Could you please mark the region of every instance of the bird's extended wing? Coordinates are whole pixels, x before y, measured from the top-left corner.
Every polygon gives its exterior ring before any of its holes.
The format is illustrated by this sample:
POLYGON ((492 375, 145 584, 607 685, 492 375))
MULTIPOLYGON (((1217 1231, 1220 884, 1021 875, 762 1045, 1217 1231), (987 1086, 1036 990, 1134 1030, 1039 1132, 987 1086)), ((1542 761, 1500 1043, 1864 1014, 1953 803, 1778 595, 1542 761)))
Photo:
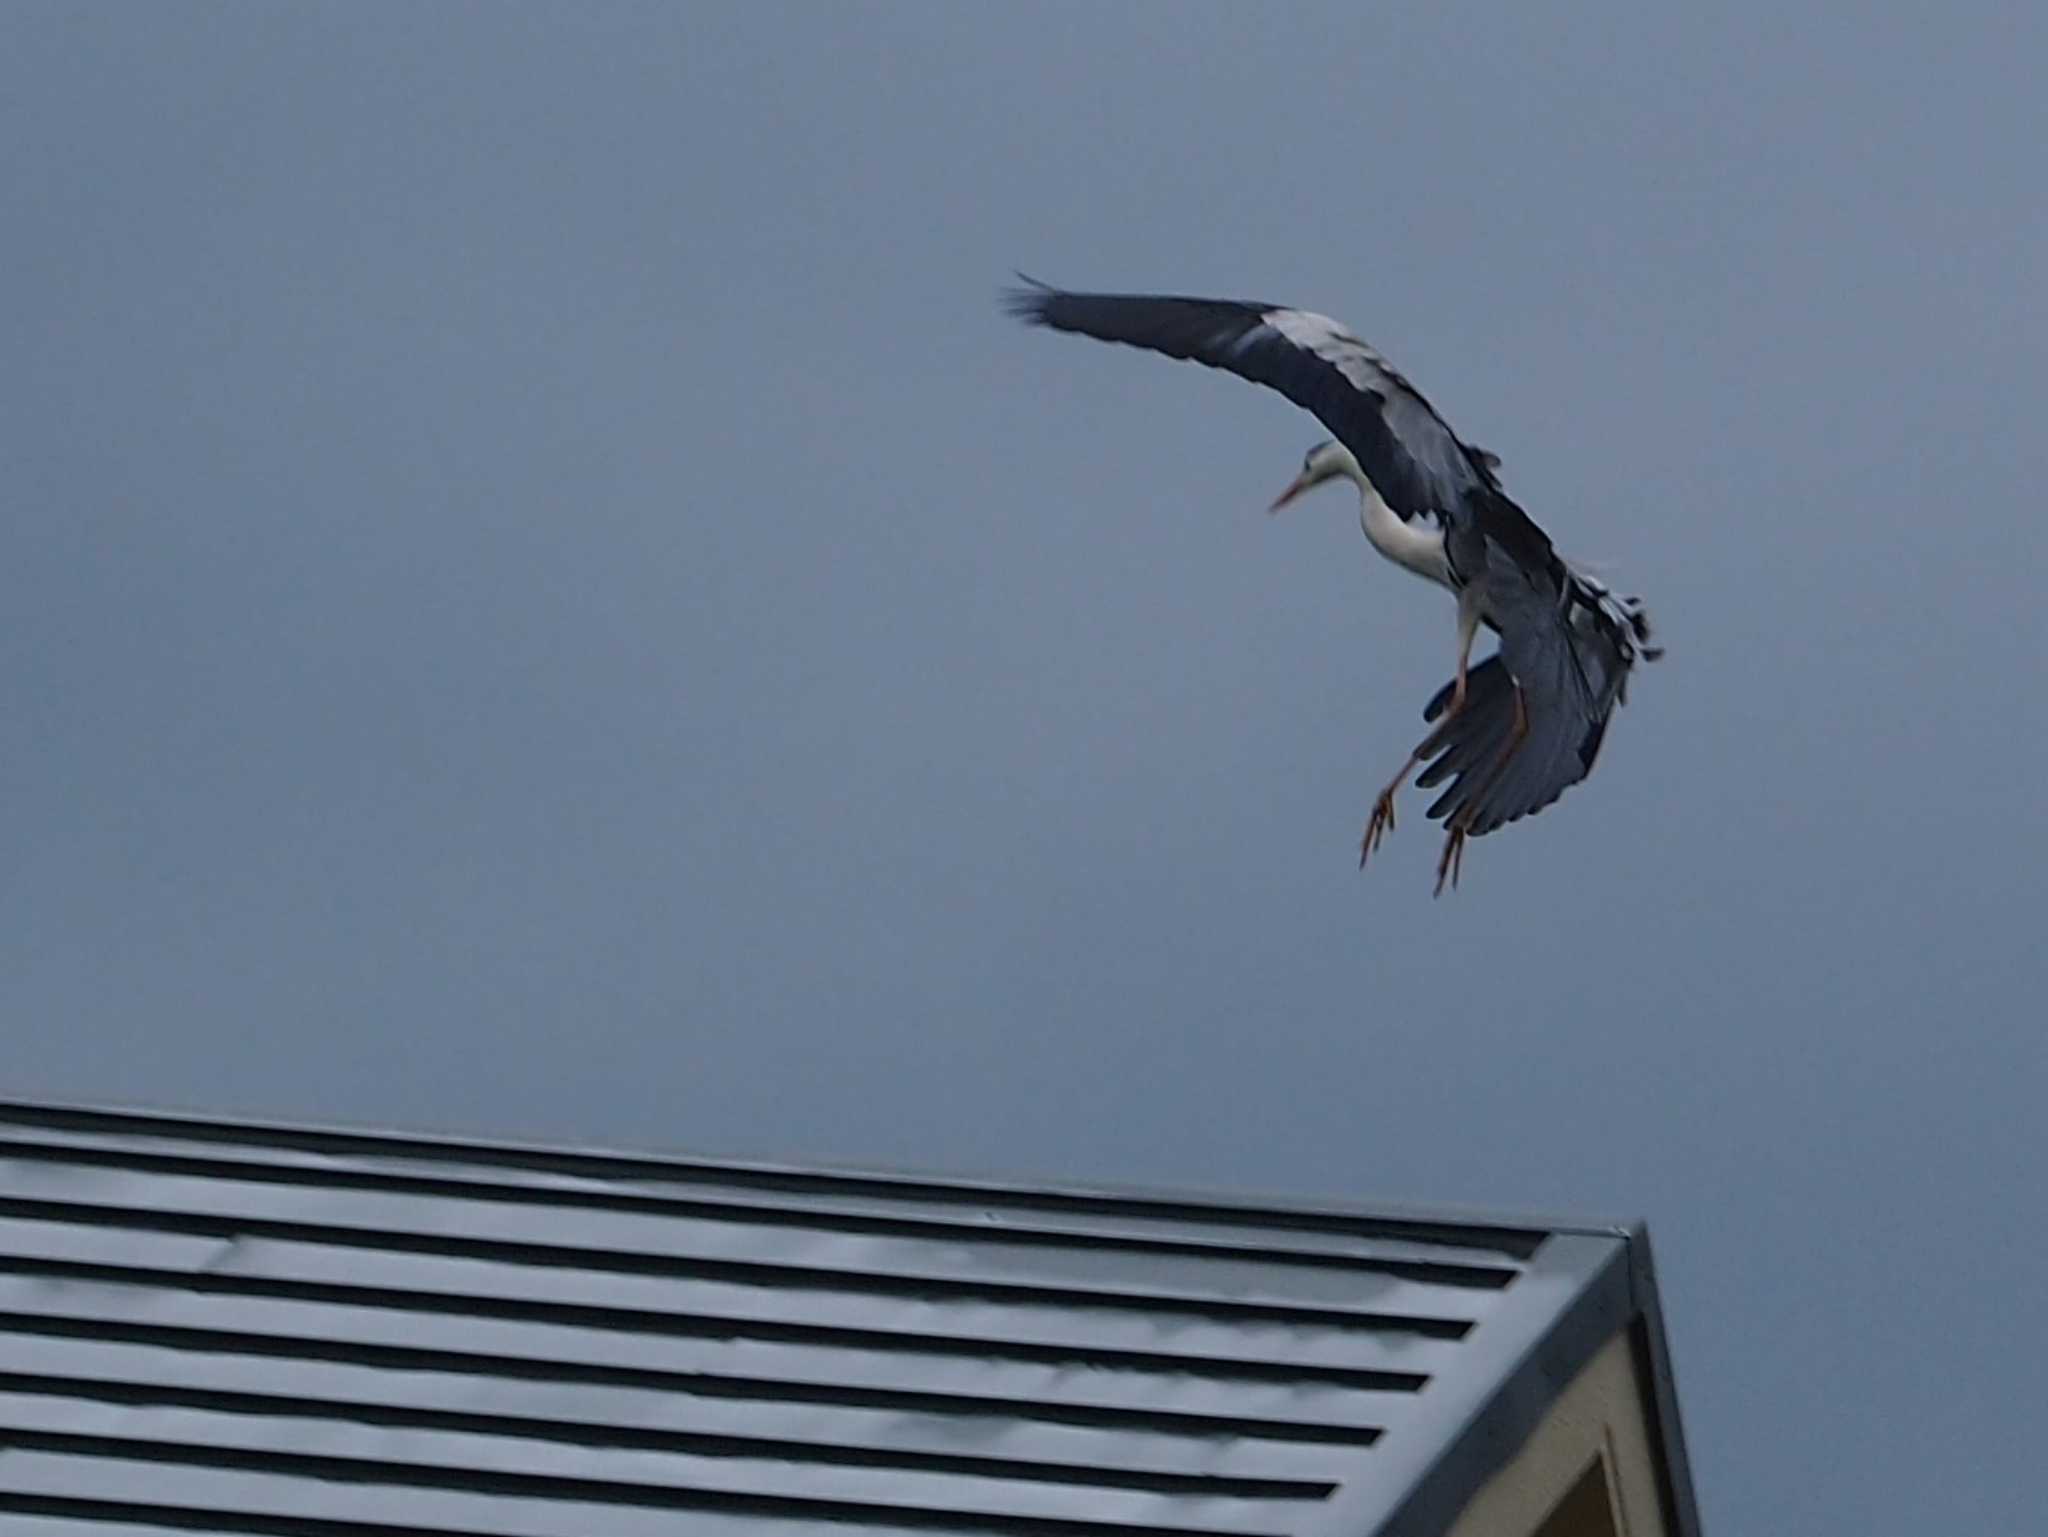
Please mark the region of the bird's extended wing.
MULTIPOLYGON (((1561 605, 1531 583, 1528 601, 1514 603, 1502 617, 1500 651, 1470 672, 1466 705, 1429 739, 1425 755, 1433 760, 1416 782, 1425 789, 1449 779, 1449 786, 1428 809, 1430 818, 1451 819, 1468 812, 1467 833, 1476 837, 1545 807, 1591 772, 1610 718, 1621 697, 1635 650, 1598 611, 1578 604, 1561 605), (1516 746, 1515 683, 1520 682, 1527 732, 1516 746)), ((1452 690, 1448 684, 1429 702, 1424 718, 1434 721, 1443 713, 1452 690)))
POLYGON ((1494 473, 1495 457, 1461 442, 1422 396, 1372 348, 1333 319, 1308 311, 1250 301, 1066 292, 1024 279, 1031 286, 1006 293, 1005 307, 1028 323, 1134 346, 1221 369, 1274 389, 1313 414, 1352 452, 1383 499, 1404 520, 1431 513, 1447 520, 1466 504, 1506 502, 1494 473))

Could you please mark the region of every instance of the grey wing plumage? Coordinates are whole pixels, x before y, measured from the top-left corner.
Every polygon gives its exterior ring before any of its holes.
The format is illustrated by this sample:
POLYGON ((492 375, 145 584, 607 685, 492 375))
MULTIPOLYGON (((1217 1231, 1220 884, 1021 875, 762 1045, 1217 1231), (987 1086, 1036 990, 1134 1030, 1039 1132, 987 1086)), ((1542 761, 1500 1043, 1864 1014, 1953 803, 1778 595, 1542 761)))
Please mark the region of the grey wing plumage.
MULTIPOLYGON (((1514 602, 1502 616, 1499 652, 1469 674, 1466 706, 1427 740, 1424 754, 1432 760, 1416 782, 1424 788, 1451 781, 1427 812, 1431 818, 1464 819, 1468 834, 1476 837, 1545 807, 1592 771, 1613 711, 1621 701, 1636 649, 1598 609, 1571 600, 1561 604, 1532 582, 1526 602, 1514 602), (1516 683, 1520 684, 1527 734, 1515 745, 1516 683)), ((1435 721, 1445 710, 1451 691, 1449 684, 1431 700, 1424 717, 1435 721)))
POLYGON ((1494 473, 1495 458, 1460 441, 1425 399, 1371 347, 1333 319, 1312 312, 1261 302, 1158 296, 1066 292, 1024 279, 1029 286, 1004 295, 1009 312, 1031 323, 1198 362, 1273 388, 1314 415, 1353 453, 1379 493, 1403 520, 1431 513, 1446 520, 1467 505, 1506 502, 1494 473))

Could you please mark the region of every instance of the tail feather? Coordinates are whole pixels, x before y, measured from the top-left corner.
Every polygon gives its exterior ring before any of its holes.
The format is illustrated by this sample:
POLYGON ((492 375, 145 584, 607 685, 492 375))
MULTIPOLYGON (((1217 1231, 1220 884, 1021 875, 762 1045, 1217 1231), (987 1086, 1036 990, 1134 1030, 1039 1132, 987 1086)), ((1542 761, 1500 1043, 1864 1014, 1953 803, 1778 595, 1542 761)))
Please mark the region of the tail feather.
POLYGON ((1638 596, 1617 594, 1607 583, 1583 566, 1566 563, 1570 584, 1567 590, 1568 601, 1575 601, 1599 614, 1613 629, 1623 648, 1625 659, 1631 661, 1638 657, 1647 662, 1662 658, 1664 648, 1652 643, 1654 629, 1642 600, 1638 596))

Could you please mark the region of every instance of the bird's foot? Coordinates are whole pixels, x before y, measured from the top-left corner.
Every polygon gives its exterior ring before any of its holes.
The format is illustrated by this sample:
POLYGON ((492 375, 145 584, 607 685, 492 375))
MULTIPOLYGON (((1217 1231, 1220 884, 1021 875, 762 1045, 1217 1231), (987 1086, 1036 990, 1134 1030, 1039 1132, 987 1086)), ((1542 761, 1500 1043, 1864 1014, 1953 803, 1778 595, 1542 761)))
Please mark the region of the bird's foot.
POLYGON ((1456 889, 1462 862, 1462 852, 1467 835, 1464 825, 1460 822, 1450 827, 1439 863, 1433 897, 1440 897, 1445 887, 1447 879, 1452 889, 1456 889))
POLYGON ((1359 865, 1362 870, 1371 853, 1377 850, 1386 832, 1395 826, 1394 794, 1396 786, 1390 786, 1381 792, 1375 804, 1362 839, 1359 865))

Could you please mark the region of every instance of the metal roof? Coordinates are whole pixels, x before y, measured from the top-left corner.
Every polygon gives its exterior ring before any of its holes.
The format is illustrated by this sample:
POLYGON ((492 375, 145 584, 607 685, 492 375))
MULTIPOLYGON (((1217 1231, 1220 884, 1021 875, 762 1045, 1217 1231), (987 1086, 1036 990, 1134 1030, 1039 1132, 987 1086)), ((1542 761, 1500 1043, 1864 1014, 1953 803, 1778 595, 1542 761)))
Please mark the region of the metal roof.
POLYGON ((1697 1533, 1643 1232, 1205 1197, 1017 1187, 210 1120, 187 1116, 0 1103, 0 1508, 9 1537, 96 1537, 162 1530, 393 1537, 452 1533, 525 1537, 1062 1534, 1114 1537, 1434 1534, 1513 1451, 1576 1371, 1618 1329, 1633 1322, 1656 1390, 1673 1531, 1697 1533))

